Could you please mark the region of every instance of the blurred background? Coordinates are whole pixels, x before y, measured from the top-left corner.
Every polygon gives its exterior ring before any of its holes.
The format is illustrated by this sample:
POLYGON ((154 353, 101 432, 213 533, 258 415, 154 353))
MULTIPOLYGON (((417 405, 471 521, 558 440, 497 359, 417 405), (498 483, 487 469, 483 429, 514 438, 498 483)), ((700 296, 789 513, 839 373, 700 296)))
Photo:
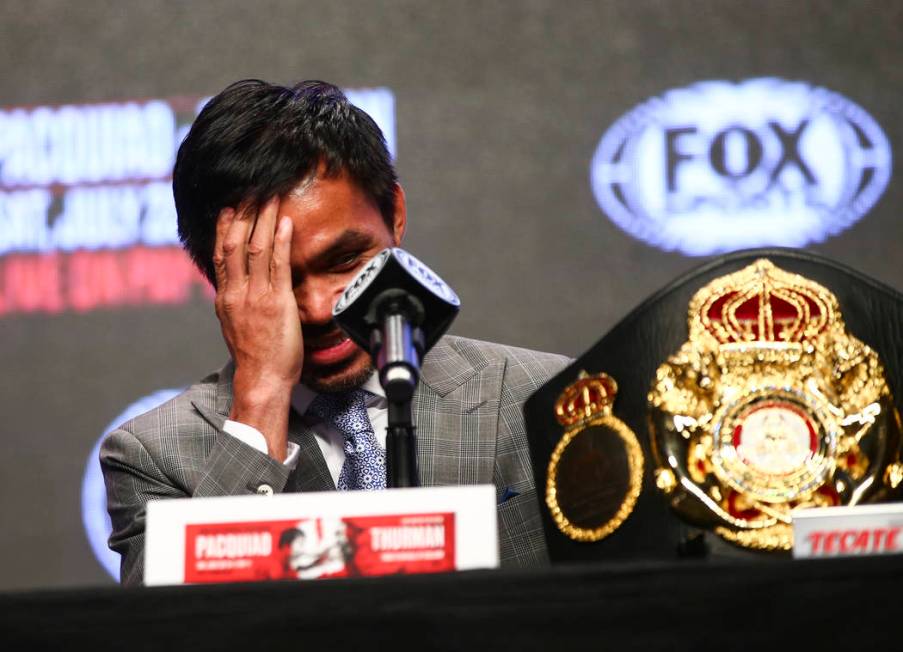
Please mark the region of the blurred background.
POLYGON ((571 355, 582 353, 646 297, 685 271, 724 251, 763 245, 805 247, 830 256, 898 289, 903 288, 903 188, 893 174, 893 154, 903 143, 899 101, 903 80, 903 4, 895 1, 663 0, 384 1, 94 0, 6 0, 0 14, 0 243, 0 420, 5 456, 0 465, 0 590, 112 584, 117 560, 102 548, 107 531, 95 448, 104 431, 205 375, 227 359, 207 289, 178 247, 168 179, 175 149, 203 100, 239 78, 255 77, 285 84, 313 77, 337 83, 384 128, 409 202, 409 230, 404 246, 442 275, 463 299, 456 334, 571 355))

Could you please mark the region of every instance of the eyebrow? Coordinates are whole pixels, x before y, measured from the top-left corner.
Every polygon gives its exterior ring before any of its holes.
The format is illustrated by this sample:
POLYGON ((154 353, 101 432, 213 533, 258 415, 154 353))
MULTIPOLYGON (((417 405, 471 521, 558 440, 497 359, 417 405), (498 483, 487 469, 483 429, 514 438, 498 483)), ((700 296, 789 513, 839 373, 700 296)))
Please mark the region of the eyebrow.
POLYGON ((367 248, 371 246, 373 241, 369 234, 359 231, 348 229, 343 232, 338 238, 325 249, 319 253, 314 257, 315 261, 322 263, 350 250, 367 248))

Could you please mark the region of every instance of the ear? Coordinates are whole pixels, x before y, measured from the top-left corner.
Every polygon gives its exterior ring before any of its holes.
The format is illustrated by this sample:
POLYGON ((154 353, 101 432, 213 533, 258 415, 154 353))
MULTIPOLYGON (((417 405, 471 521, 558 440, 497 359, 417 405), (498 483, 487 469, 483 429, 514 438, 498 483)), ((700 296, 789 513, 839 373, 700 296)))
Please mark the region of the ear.
POLYGON ((406 199, 404 191, 400 184, 396 184, 395 189, 395 207, 393 229, 394 242, 395 246, 399 246, 403 240, 406 229, 406 199))

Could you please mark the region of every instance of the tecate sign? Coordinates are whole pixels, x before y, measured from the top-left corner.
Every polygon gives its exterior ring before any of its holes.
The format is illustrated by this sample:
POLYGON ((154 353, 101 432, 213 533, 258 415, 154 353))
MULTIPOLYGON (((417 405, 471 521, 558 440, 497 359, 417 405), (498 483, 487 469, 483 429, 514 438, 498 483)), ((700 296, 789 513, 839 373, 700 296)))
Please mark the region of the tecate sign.
POLYGON ((671 91, 647 101, 620 118, 602 137, 591 163, 591 185, 601 209, 624 231, 654 246, 691 255, 704 255, 757 246, 801 247, 839 233, 860 219, 875 203, 886 188, 892 170, 889 142, 877 123, 862 108, 837 93, 804 83, 761 77, 740 82, 707 81, 671 91))

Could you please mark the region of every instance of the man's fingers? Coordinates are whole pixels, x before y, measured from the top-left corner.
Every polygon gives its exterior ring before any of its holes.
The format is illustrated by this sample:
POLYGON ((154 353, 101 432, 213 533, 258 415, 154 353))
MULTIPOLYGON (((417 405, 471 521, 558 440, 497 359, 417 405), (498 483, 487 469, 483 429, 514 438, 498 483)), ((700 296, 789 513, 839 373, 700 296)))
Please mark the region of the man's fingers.
POLYGON ((249 281, 251 291, 264 291, 270 286, 270 270, 279 203, 278 197, 273 197, 258 212, 255 224, 247 248, 249 281))
POLYGON ((223 247, 226 236, 234 218, 235 212, 232 208, 225 208, 220 211, 217 219, 215 240, 212 260, 214 269, 217 288, 218 291, 222 291, 226 283, 225 257, 223 251, 223 247))
POLYGON ((255 212, 248 206, 243 206, 236 212, 225 236, 223 247, 223 253, 225 261, 226 283, 229 284, 243 282, 247 274, 247 244, 255 217, 255 212))
POLYGON ((273 287, 278 291, 292 291, 290 260, 291 243, 293 230, 293 223, 289 217, 284 216, 279 219, 276 229, 270 275, 273 287))

